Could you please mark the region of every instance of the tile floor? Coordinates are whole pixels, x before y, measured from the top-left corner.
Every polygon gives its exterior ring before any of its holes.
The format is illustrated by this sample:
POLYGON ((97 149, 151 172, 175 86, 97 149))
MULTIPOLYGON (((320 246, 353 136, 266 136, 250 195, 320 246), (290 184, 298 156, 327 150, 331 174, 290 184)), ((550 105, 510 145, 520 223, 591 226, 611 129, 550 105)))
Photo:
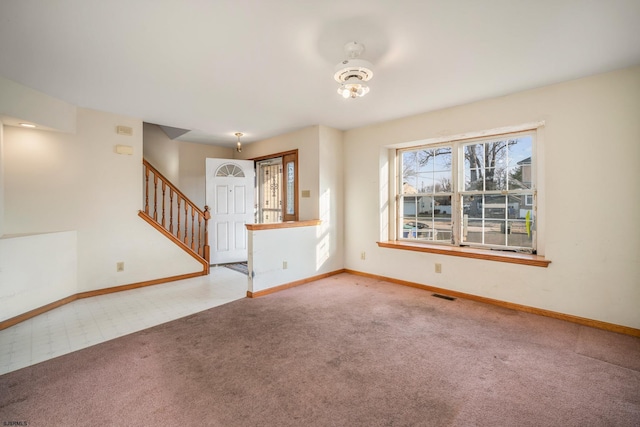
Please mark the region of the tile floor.
POLYGON ((247 276, 224 267, 211 268, 211 275, 78 300, 55 309, 8 328, 0 332, 0 375, 115 338, 230 302, 245 297, 247 289, 247 276))

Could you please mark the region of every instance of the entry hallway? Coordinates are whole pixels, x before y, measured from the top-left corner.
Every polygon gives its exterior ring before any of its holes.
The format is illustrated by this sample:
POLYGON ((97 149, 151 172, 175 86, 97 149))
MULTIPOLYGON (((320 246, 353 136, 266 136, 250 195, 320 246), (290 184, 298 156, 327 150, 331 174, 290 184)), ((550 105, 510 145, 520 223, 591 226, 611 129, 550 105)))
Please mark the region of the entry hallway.
POLYGON ((247 289, 247 279, 245 275, 224 267, 211 268, 211 275, 78 300, 40 315, 4 330, 0 331, 0 375, 100 343, 218 306, 245 297, 247 289))

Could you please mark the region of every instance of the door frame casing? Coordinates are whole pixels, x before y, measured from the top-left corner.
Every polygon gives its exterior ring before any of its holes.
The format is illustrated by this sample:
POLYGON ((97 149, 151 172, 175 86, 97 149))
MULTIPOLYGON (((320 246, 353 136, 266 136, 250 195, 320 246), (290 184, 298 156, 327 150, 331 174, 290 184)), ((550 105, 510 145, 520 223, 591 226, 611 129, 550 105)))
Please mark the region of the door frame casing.
MULTIPOLYGON (((282 209, 282 214, 283 222, 294 221, 299 221, 299 191, 298 178, 299 174, 298 167, 298 149, 291 150, 253 158, 249 159, 254 161, 254 172, 256 167, 257 162, 270 159, 282 158, 283 175, 281 192, 281 199, 283 204, 282 209), (294 201, 294 215, 287 215, 286 180, 285 174, 286 166, 290 162, 294 162, 294 201)), ((259 195, 258 194, 257 181, 256 184, 256 199, 259 195)))
POLYGON ((205 200, 211 211, 210 232, 213 236, 213 240, 210 246, 210 264, 219 264, 248 261, 248 238, 245 225, 254 223, 255 183, 255 163, 250 160, 238 159, 206 158, 206 171, 205 200), (225 202, 226 207, 232 207, 232 212, 226 213, 227 229, 226 240, 230 248, 223 253, 218 250, 218 239, 217 228, 219 223, 218 204, 218 198, 216 178, 223 180, 238 179, 246 188, 246 194, 244 198, 244 212, 237 214, 235 206, 237 185, 226 184, 232 193, 225 202), (225 176, 217 177, 217 171, 226 164, 240 167, 244 173, 244 177, 235 178, 231 176, 225 176), (238 249, 235 232, 241 226, 244 240, 243 244, 244 248, 238 249), (231 218, 234 214, 240 218, 231 218))

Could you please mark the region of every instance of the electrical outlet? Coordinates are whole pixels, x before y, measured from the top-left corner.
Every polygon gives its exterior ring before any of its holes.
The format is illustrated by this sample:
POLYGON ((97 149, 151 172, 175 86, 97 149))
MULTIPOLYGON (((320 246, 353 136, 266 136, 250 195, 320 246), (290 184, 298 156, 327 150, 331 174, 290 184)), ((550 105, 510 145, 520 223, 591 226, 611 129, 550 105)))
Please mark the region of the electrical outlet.
POLYGON ((441 273, 442 271, 442 265, 439 263, 435 263, 435 273, 441 273))
POLYGON ((283 269, 287 269, 288 267, 287 261, 283 261, 282 269, 283 267, 283 269))
POLYGON ((116 266, 117 270, 117 272, 121 272, 124 271, 124 262, 117 262, 116 266))
POLYGON ((365 260, 366 258, 366 252, 362 251, 364 252, 361 252, 361 260, 365 260))

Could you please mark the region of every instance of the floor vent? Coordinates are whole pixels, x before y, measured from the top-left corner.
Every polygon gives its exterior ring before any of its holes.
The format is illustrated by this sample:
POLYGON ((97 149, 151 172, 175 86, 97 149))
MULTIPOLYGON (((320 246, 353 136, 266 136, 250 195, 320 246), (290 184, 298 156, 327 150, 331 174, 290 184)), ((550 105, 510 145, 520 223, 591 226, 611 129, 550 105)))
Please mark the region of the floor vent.
POLYGON ((451 301, 453 301, 457 299, 454 297, 444 295, 440 294, 435 294, 435 293, 431 295, 434 297, 435 297, 451 301))

